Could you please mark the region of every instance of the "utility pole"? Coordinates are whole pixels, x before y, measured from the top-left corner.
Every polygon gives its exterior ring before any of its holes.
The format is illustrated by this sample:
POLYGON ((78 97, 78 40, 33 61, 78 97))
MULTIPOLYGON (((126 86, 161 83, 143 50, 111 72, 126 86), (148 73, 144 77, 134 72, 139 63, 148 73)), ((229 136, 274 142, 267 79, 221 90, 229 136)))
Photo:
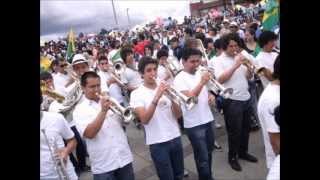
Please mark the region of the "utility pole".
POLYGON ((116 14, 113 0, 111 0, 112 3, 113 13, 116 25, 116 26, 119 30, 119 26, 116 14))
POLYGON ((127 10, 127 14, 128 22, 128 29, 130 29, 131 25, 131 21, 130 20, 128 10, 129 12, 129 8, 125 9, 127 10))

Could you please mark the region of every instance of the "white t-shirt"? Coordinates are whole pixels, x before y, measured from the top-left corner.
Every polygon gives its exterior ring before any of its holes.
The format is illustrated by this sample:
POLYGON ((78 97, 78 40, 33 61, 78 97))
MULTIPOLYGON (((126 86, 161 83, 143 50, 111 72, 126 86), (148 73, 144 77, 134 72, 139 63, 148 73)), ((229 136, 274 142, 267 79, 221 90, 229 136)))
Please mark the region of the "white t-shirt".
MULTIPOLYGON (((118 115, 117 115, 110 110, 107 113, 106 118, 101 128, 97 134, 93 139, 83 138, 86 142, 90 161, 93 174, 99 174, 109 172, 116 169, 121 168, 125 166, 133 161, 133 157, 130 149, 128 143, 127 138, 125 134, 121 125, 121 121, 118 115)), ((88 99, 85 96, 83 101, 75 107, 73 114, 73 118, 76 124, 76 126, 81 136, 83 136, 85 130, 88 125, 94 121, 101 109, 100 102, 96 102, 88 99)))
POLYGON ((263 134, 264 140, 266 157, 267 167, 270 168, 272 163, 275 158, 275 154, 272 148, 270 141, 269 134, 267 133, 280 133, 280 129, 278 125, 276 124, 274 116, 274 110, 279 104, 280 106, 280 86, 278 85, 272 84, 270 83, 265 89, 261 95, 257 107, 258 115, 260 122, 263 134))
POLYGON ((122 94, 121 89, 119 85, 115 83, 110 84, 110 85, 108 88, 107 82, 111 77, 109 73, 107 72, 105 72, 99 71, 98 74, 100 76, 101 80, 101 90, 109 92, 110 96, 115 98, 119 103, 121 103, 125 102, 125 99, 123 95, 122 94))
MULTIPOLYGON (((159 143, 166 142, 180 136, 179 126, 175 117, 171 109, 173 103, 167 97, 163 95, 160 99, 157 106, 155 111, 151 119, 147 124, 143 124, 146 134, 146 144, 149 145, 159 143)), ((130 104, 133 108, 142 107, 146 109, 150 106, 158 88, 154 89, 148 88, 141 84, 138 88, 133 91, 131 95, 130 104)))
MULTIPOLYGON (((247 68, 243 65, 241 65, 233 74, 230 79, 223 83, 222 85, 226 88, 233 88, 233 94, 229 98, 233 100, 244 101, 248 100, 250 98, 250 94, 248 90, 248 81, 246 77, 247 68)), ((215 75, 218 79, 226 70, 230 69, 233 66, 235 62, 234 58, 228 56, 223 52, 222 54, 213 61, 212 61, 215 75)))
MULTIPOLYGON (((74 137, 74 134, 70 128, 68 124, 62 115, 58 113, 48 112, 42 111, 43 114, 40 122, 40 179, 58 179, 58 175, 55 169, 54 164, 49 148, 48 143, 42 131, 41 130, 44 129, 49 142, 52 147, 55 141, 58 148, 62 148, 66 146, 65 145, 63 139, 70 139, 74 137)), ((77 180, 78 178, 75 172, 73 165, 69 158, 66 164, 67 175, 73 180, 77 180)))
POLYGON ((125 72, 123 74, 126 81, 127 81, 129 86, 134 87, 138 87, 141 83, 142 85, 143 80, 142 80, 141 76, 138 71, 135 71, 130 68, 126 67, 125 70, 125 72))
MULTIPOLYGON (((268 69, 272 72, 274 71, 274 63, 278 54, 279 53, 273 52, 268 52, 260 51, 256 58, 257 68, 259 68, 264 67, 268 69)), ((260 78, 264 87, 265 87, 271 82, 268 79, 263 76, 260 78)))
MULTIPOLYGON (((170 76, 168 71, 163 65, 159 65, 158 68, 157 75, 160 80, 164 80, 168 75, 170 76)), ((170 78, 165 81, 169 84, 172 84, 173 83, 173 79, 171 76, 170 78)))
MULTIPOLYGON (((183 115, 184 121, 184 127, 186 128, 190 128, 207 123, 214 120, 208 101, 208 90, 206 86, 204 86, 201 91, 198 97, 198 102, 191 110, 187 110, 183 105, 182 108, 181 106, 183 115)), ((184 71, 182 71, 175 77, 174 82, 174 88, 178 91, 189 91, 195 88, 199 83, 201 79, 201 75, 198 71, 193 75, 184 71)))
POLYGON ((60 73, 59 71, 57 74, 53 76, 53 80, 55 91, 60 94, 64 96, 67 94, 65 87, 65 86, 69 80, 70 77, 68 75, 60 73))
POLYGON ((280 180, 280 155, 278 155, 275 159, 268 173, 266 180, 280 180))

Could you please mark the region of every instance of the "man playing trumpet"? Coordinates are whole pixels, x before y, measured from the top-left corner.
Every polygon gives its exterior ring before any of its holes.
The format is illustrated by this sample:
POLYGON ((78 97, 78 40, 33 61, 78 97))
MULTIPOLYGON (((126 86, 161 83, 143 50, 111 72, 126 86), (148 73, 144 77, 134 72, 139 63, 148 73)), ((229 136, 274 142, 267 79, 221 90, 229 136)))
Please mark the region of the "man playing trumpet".
POLYGON ((117 114, 110 110, 111 106, 111 102, 110 100, 99 95, 101 93, 100 78, 95 72, 86 72, 81 77, 81 86, 84 93, 83 101, 76 106, 73 114, 73 118, 80 133, 84 138, 86 142, 94 180, 106 179, 127 180, 134 180, 133 168, 132 165, 133 157, 128 144, 127 138, 121 125, 121 118, 117 114))
POLYGON ((238 162, 238 157, 245 160, 252 162, 257 162, 257 158, 249 154, 248 153, 249 134, 250 130, 249 104, 250 94, 248 90, 248 79, 252 78, 252 74, 246 66, 242 65, 245 59, 241 53, 237 54, 234 52, 239 52, 240 38, 237 34, 233 33, 226 35, 222 37, 222 47, 224 51, 213 63, 213 66, 215 70, 215 75, 217 79, 224 87, 229 88, 233 88, 233 94, 227 99, 223 99, 222 106, 227 129, 229 150, 228 157, 229 163, 233 169, 240 172, 242 168, 238 162))
POLYGON ((202 55, 201 51, 195 48, 185 48, 182 52, 182 60, 184 68, 175 78, 174 82, 174 86, 176 90, 184 94, 189 97, 198 97, 198 102, 190 111, 183 107, 182 111, 184 122, 184 127, 186 131, 188 137, 191 143, 194 153, 194 157, 198 173, 199 179, 211 180, 213 179, 212 170, 212 151, 213 153, 215 139, 213 130, 212 125, 214 118, 211 112, 209 103, 210 104, 214 102, 214 96, 208 92, 206 85, 210 79, 211 74, 208 72, 201 74, 197 69, 201 62, 201 57, 202 55))
POLYGON ((158 64, 157 61, 149 57, 143 57, 139 62, 138 69, 144 80, 143 84, 133 91, 131 96, 130 103, 135 109, 136 113, 144 127, 145 131, 146 143, 149 146, 152 159, 156 168, 157 174, 160 180, 182 180, 184 175, 183 158, 183 153, 180 130, 177 120, 181 115, 180 106, 163 94, 171 87, 163 81, 160 83, 156 81, 158 64))

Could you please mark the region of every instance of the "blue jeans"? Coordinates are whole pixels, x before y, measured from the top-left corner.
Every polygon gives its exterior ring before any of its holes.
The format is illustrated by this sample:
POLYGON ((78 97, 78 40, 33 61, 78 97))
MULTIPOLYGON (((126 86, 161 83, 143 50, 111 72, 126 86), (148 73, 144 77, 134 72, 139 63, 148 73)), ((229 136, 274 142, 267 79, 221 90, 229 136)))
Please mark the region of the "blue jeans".
POLYGON ((134 180, 134 175, 133 170, 132 163, 129 163, 129 164, 125 166, 122 168, 117 169, 112 171, 100 174, 93 174, 93 180, 134 180))
POLYGON ((166 142, 161 143, 153 144, 149 146, 151 156, 155 166, 157 173, 158 176, 160 180, 182 180, 183 178, 184 171, 183 156, 183 151, 181 139, 182 138, 178 137, 176 138, 166 142))
POLYGON ((214 143, 215 139, 211 120, 211 122, 191 128, 186 128, 187 135, 191 143, 194 153, 194 157, 199 177, 199 180, 213 180, 213 175, 211 171, 212 169, 212 154, 214 147, 214 143))

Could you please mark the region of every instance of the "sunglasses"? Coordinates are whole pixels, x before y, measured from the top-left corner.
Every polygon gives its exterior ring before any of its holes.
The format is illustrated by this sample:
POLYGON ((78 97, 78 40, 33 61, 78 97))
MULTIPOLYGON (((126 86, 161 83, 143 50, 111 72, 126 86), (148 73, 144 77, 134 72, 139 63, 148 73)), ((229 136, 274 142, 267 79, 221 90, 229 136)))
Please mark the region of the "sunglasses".
POLYGON ((61 64, 60 67, 66 67, 68 65, 66 64, 61 64))

